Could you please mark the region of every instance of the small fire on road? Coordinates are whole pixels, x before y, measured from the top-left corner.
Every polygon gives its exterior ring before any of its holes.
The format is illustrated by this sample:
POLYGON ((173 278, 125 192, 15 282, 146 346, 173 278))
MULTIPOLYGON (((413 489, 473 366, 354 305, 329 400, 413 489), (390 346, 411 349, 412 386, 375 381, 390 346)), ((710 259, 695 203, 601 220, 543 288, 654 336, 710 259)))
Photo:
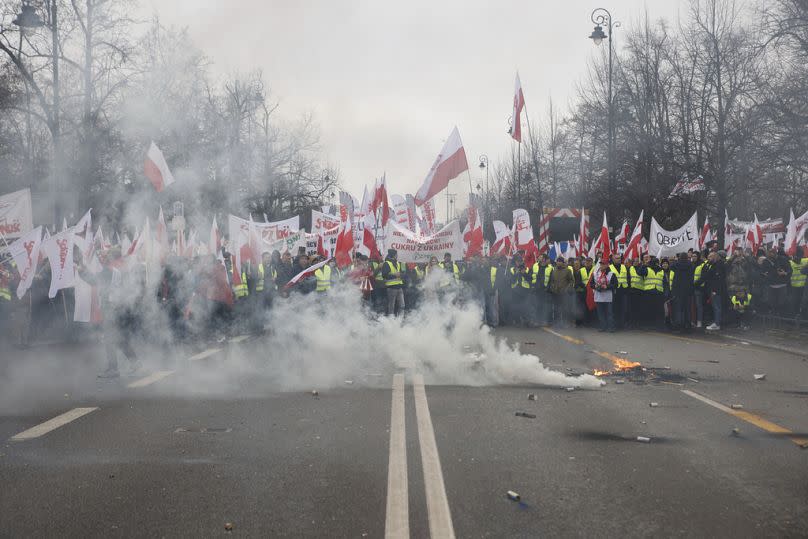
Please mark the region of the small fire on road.
POLYGON ((639 362, 626 360, 605 352, 597 352, 600 356, 609 360, 613 366, 613 370, 608 370, 594 369, 593 374, 598 377, 605 376, 613 374, 633 372, 642 368, 642 366, 639 362))

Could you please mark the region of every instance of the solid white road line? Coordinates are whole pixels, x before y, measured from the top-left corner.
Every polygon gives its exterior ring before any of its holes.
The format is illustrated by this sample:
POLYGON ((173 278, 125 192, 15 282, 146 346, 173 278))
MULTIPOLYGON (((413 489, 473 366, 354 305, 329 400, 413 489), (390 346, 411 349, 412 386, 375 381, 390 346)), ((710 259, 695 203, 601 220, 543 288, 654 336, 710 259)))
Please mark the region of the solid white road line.
POLYGON ((390 430, 388 476, 385 533, 385 538, 409 538, 408 482, 405 421, 405 383, 403 374, 395 374, 393 378, 390 430))
POLYGON ((157 382, 171 375, 176 371, 172 370, 166 370, 164 371, 158 371, 147 376, 141 379, 134 381, 127 385, 128 388, 138 388, 147 386, 157 382))
POLYGON ((455 538, 451 515, 445 488, 435 437, 424 386, 423 375, 416 374, 413 379, 414 395, 421 457, 425 487, 430 532, 431 538, 455 538))
POLYGON ((194 355, 188 358, 188 361, 194 361, 204 359, 213 355, 219 352, 221 352, 222 348, 210 348, 194 355))
POLYGON ((694 392, 690 390, 681 390, 681 392, 689 396, 705 403, 724 412, 732 415, 734 411, 730 408, 718 402, 712 400, 698 393, 694 392))
POLYGON ((40 437, 62 426, 94 411, 98 409, 97 407, 83 407, 81 408, 75 408, 18 434, 11 438, 12 441, 24 441, 40 437))

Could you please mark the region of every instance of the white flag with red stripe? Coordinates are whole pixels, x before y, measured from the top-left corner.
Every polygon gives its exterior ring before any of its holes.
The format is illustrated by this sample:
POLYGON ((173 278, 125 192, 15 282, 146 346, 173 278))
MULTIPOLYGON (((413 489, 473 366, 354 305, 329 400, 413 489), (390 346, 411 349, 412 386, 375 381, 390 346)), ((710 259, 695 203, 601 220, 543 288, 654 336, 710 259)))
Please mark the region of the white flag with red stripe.
POLYGON ((55 297, 58 290, 72 287, 74 283, 74 279, 75 275, 73 257, 73 229, 68 229, 52 236, 42 243, 41 248, 45 255, 49 261, 51 269, 51 281, 49 291, 49 298, 55 297))
POLYGON ((611 257, 611 242, 609 236, 606 212, 604 211, 603 221, 600 233, 593 245, 589 253, 589 257, 594 258, 599 250, 602 252, 602 259, 607 259, 611 257))
POLYGON ((493 226, 496 237, 495 241, 490 249, 490 254, 493 256, 509 256, 511 253, 512 244, 511 243, 511 231, 503 221, 493 220, 493 226))
POLYGON ((450 181, 458 176, 463 172, 468 170, 468 164, 464 148, 457 128, 455 126, 434 162, 421 187, 416 194, 415 199, 416 205, 420 206, 447 187, 450 181))
POLYGON ((704 249, 704 246, 708 243, 715 240, 715 238, 710 226, 709 221, 709 216, 705 216, 705 221, 700 233, 699 240, 699 249, 704 249))
POLYGON ((477 256, 482 255, 484 240, 483 227, 480 209, 480 200, 478 195, 471 193, 469 195, 469 205, 467 209, 467 222, 463 231, 464 251, 464 258, 467 259, 477 256))
POLYGON ((312 275, 317 270, 325 266, 331 259, 327 258, 328 259, 324 260, 317 264, 313 265, 302 271, 293 277, 289 281, 284 288, 286 289, 290 288, 306 277, 312 275))
POLYGON ((153 141, 152 141, 145 160, 144 169, 145 174, 151 182, 157 192, 161 192, 167 187, 172 184, 175 180, 166 162, 162 152, 153 141))
POLYGON ((20 279, 16 293, 19 300, 25 294, 32 284, 36 272, 42 240, 42 226, 38 226, 15 241, 9 247, 10 253, 16 265, 20 276, 20 279))
POLYGON ((636 223, 628 244, 625 251, 625 256, 632 259, 635 259, 640 257, 642 253, 641 247, 641 243, 643 239, 643 235, 642 231, 643 225, 644 209, 640 215, 636 223))
POLYGON ((581 208, 581 218, 579 228, 578 248, 578 252, 582 257, 587 251, 589 239, 588 237, 589 225, 589 218, 588 214, 585 210, 585 208, 581 208))
POLYGON ((518 71, 516 75, 515 83, 511 121, 509 132, 512 138, 518 142, 522 142, 521 129, 521 112, 525 105, 525 100, 518 71))

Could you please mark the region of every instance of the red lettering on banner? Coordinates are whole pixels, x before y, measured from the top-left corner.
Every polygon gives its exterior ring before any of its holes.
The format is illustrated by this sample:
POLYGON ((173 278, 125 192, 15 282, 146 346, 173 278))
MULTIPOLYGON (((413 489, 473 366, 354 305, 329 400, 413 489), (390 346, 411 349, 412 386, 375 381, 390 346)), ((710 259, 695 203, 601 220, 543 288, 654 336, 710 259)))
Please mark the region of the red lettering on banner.
POLYGON ((64 270, 68 253, 68 239, 60 239, 55 241, 59 247, 59 252, 60 266, 62 270, 64 270))

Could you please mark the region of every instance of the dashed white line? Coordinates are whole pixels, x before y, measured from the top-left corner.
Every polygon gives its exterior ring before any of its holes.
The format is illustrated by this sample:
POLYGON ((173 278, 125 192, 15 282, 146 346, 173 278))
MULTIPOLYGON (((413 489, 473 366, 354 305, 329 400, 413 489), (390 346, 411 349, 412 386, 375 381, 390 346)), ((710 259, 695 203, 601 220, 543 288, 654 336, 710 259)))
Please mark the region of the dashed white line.
POLYGON ((414 395, 421 457, 425 487, 430 534, 432 538, 454 538, 455 535, 437 448, 422 375, 416 374, 413 380, 414 395))
POLYGON ((40 424, 35 426, 16 435, 11 438, 12 441, 24 441, 40 437, 73 421, 98 409, 98 407, 83 407, 79 408, 75 408, 40 424))
POLYGON ((212 348, 203 351, 194 355, 189 357, 187 361, 195 361, 199 360, 204 359, 222 351, 222 348, 212 348))
POLYGON ((389 454, 387 496, 385 530, 385 537, 406 539, 410 537, 409 530, 408 486, 405 420, 405 387, 403 374, 395 374, 393 378, 389 454))
POLYGON ((157 382, 175 373, 175 370, 165 370, 163 371, 158 371, 138 380, 134 381, 127 385, 128 388, 138 388, 147 386, 157 382))

